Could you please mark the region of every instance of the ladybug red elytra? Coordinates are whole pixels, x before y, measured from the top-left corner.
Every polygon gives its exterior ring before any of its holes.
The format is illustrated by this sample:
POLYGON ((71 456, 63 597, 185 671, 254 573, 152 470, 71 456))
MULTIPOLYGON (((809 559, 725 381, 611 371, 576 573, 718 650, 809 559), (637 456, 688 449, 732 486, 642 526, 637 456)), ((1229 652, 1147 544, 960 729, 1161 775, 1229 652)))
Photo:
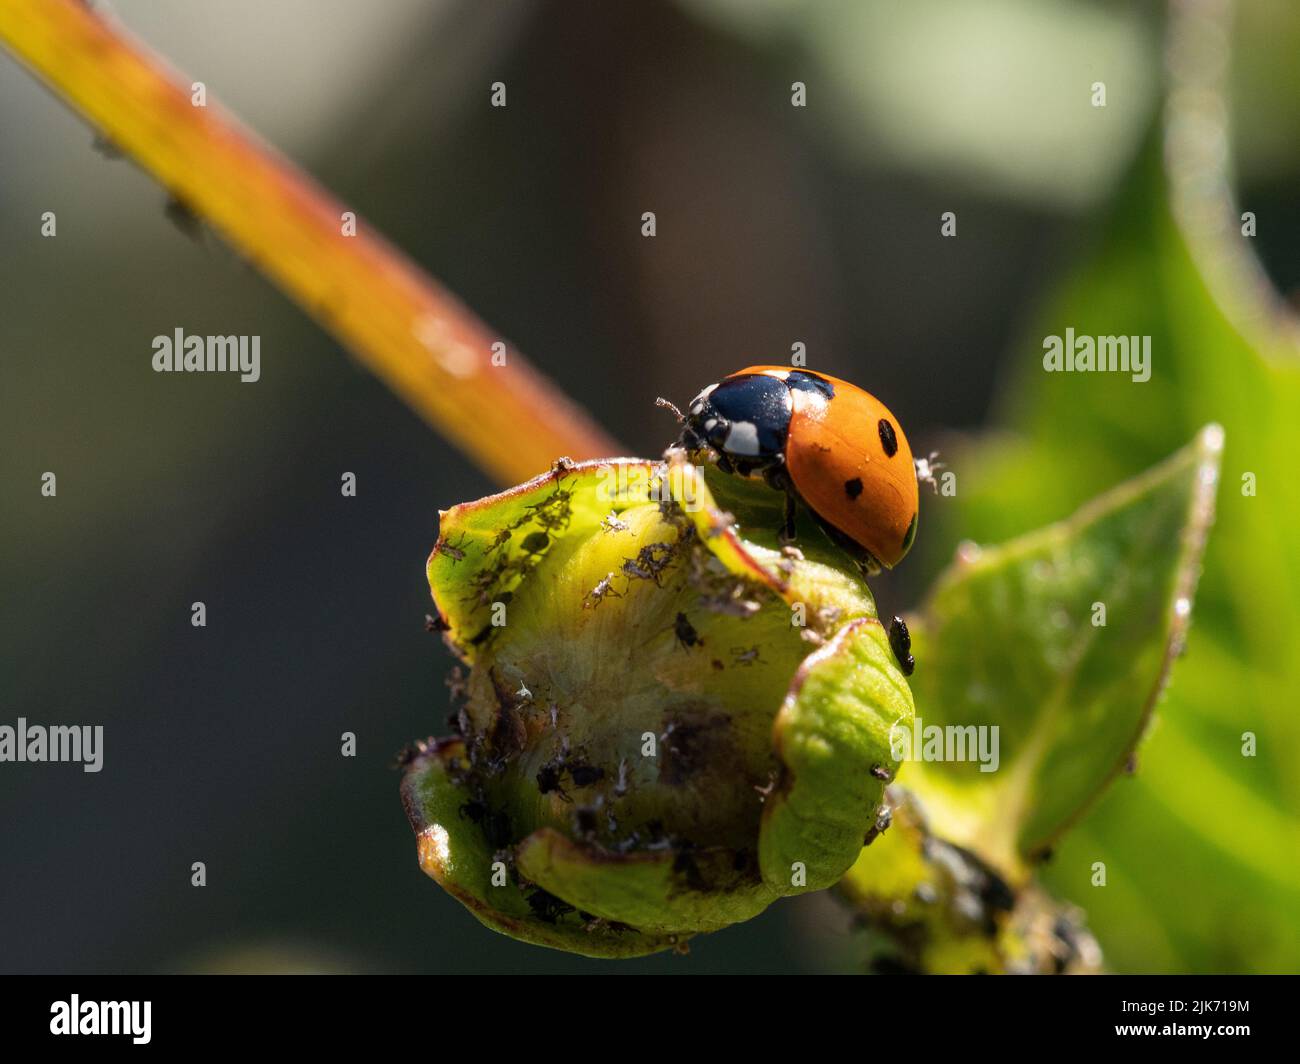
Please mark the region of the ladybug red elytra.
POLYGON ((802 502, 835 540, 858 556, 870 569, 892 568, 907 554, 915 538, 918 515, 918 481, 910 446, 896 418, 877 398, 848 382, 813 371, 775 366, 753 366, 730 375, 697 395, 684 416, 681 444, 689 450, 713 449, 720 470, 744 476, 759 475, 786 495, 784 538, 794 539, 795 502, 802 502))

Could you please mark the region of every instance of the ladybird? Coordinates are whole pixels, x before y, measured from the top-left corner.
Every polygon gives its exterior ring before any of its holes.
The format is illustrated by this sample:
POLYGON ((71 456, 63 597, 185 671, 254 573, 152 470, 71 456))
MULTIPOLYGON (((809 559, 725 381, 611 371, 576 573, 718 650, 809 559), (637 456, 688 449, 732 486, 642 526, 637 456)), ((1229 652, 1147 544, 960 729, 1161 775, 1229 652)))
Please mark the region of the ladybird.
POLYGON ((919 491, 915 466, 908 440, 894 415, 876 397, 846 381, 809 370, 756 365, 730 375, 699 393, 682 417, 681 445, 692 451, 712 449, 723 472, 746 476, 758 475, 786 495, 783 540, 794 539, 795 503, 802 502, 837 543, 849 549, 872 571, 896 566, 911 548, 917 529, 919 491))

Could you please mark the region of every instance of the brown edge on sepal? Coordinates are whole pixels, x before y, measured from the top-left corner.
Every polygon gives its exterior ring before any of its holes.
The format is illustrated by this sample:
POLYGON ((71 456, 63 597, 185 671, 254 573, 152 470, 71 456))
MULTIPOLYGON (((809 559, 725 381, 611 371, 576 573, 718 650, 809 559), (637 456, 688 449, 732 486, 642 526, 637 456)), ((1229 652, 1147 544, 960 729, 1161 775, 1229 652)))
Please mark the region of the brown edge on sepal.
MULTIPOLYGON (((685 510, 704 543, 721 538, 734 552, 747 574, 759 581, 784 600, 790 590, 789 582, 769 571, 747 549, 743 539, 736 532, 733 518, 714 504, 694 511, 685 510)), ((666 465, 690 470, 690 476, 698 481, 698 486, 712 500, 712 493, 695 465, 688 460, 688 456, 681 452, 673 452, 666 465)), ((710 546, 709 550, 717 556, 717 551, 710 546)))
POLYGON ((419 779, 432 760, 444 765, 451 757, 464 756, 464 742, 457 739, 439 740, 435 747, 415 759, 407 766, 400 785, 400 793, 405 812, 417 839, 418 862, 422 871, 490 927, 526 938, 533 929, 528 921, 499 911, 459 885, 447 872, 435 833, 439 825, 425 821, 418 794, 419 779))

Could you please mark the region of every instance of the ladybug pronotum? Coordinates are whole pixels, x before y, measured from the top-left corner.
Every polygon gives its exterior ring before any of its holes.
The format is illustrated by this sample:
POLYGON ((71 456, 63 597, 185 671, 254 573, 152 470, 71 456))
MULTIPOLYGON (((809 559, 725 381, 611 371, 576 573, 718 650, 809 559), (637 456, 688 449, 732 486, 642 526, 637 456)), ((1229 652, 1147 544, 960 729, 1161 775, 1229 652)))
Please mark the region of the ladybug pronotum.
POLYGON ((911 449, 899 422, 877 398, 845 381, 812 371, 773 366, 755 366, 736 372, 698 394, 685 415, 681 442, 688 450, 713 449, 720 470, 744 476, 759 475, 786 495, 783 538, 794 539, 795 502, 803 502, 831 536, 873 570, 894 567, 911 549, 918 523, 918 484, 911 449))

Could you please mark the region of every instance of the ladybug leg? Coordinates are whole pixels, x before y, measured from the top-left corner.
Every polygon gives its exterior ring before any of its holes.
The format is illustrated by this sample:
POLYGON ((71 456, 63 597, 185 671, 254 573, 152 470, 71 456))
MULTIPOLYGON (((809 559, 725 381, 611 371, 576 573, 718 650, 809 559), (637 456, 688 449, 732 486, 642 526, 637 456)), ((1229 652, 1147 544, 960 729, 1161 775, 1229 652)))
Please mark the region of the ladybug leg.
POLYGON ((881 573, 882 567, 878 560, 868 551, 856 545, 849 551, 854 554, 856 563, 864 576, 874 577, 881 573))
POLYGON ((796 508, 797 498, 790 478, 783 464, 768 466, 763 473, 767 485, 784 493, 784 503, 783 524, 778 538, 784 543, 793 543, 796 539, 796 508))
POLYGON ((786 490, 784 500, 783 527, 779 538, 784 542, 789 543, 797 539, 795 522, 796 514, 796 503, 792 492, 786 490))
POLYGON ((873 577, 880 574, 882 566, 872 553, 819 516, 818 521, 825 534, 842 550, 850 555, 863 575, 873 577))

